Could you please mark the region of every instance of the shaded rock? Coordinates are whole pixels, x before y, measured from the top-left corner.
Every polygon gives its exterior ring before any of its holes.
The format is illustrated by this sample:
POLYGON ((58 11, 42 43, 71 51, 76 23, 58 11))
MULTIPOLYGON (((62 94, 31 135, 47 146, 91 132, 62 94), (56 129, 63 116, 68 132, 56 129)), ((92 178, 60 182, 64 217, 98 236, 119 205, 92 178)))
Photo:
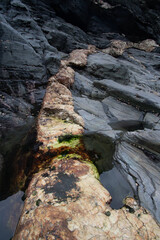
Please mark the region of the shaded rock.
MULTIPOLYGON (((158 83, 159 74, 155 71, 148 71, 141 61, 137 59, 134 58, 134 55, 130 57, 130 58, 135 60, 134 62, 128 61, 128 57, 127 56, 127 60, 117 59, 107 54, 101 53, 95 53, 97 54, 90 55, 88 58, 87 72, 92 75, 95 76, 99 79, 103 79, 105 78, 110 79, 123 84, 126 85, 131 85, 134 87, 138 85, 138 87, 144 89, 142 88, 150 89, 154 92, 158 91, 158 87, 157 83, 158 83), (136 64, 135 64, 136 59, 137 60, 136 64)), ((154 65, 155 59, 151 60, 153 56, 150 56, 150 60, 154 65)), ((157 61, 159 59, 158 55, 157 57, 157 61)))
POLYGON ((0 153, 0 172, 1 172, 3 164, 3 157, 0 153))
MULTIPOLYGON (((100 174, 104 172, 104 171, 108 171, 113 168, 113 155, 115 151, 115 143, 113 139, 108 133, 108 135, 103 133, 103 131, 101 132, 91 132, 91 130, 88 134, 84 134, 83 139, 85 147, 85 148, 89 154, 90 157, 97 168, 100 174)), ((105 131, 108 132, 110 131, 105 131)))
POLYGON ((128 133, 124 135, 124 140, 128 142, 147 149, 154 151, 158 153, 160 153, 159 146, 160 140, 160 131, 149 130, 143 131, 140 130, 132 133, 128 133))
POLYGON ((33 119, 33 116, 31 116, 31 112, 33 108, 34 107, 30 104, 25 102, 22 98, 12 97, 7 94, 3 92, 1 92, 0 101, 0 126, 3 132, 5 132, 5 129, 15 127, 21 126, 29 122, 33 119))
MULTIPOLYGON (((51 238, 55 237, 67 239, 90 239, 92 238, 111 239, 115 238, 120 239, 125 236, 130 239, 134 239, 139 237, 146 238, 146 236, 159 238, 159 227, 150 214, 141 207, 138 206, 135 200, 130 198, 126 200, 126 204, 121 210, 113 210, 109 205, 111 198, 109 193, 100 183, 97 179, 98 175, 97 169, 92 163, 80 136, 83 132, 82 118, 74 112, 72 98, 70 91, 63 85, 57 82, 53 82, 54 78, 49 82, 41 111, 39 115, 37 129, 38 133, 37 137, 37 141, 41 143, 36 154, 36 159, 44 157, 47 161, 43 161, 39 173, 35 174, 32 179, 27 190, 25 203, 23 211, 13 239, 28 238, 28 239, 39 238, 43 239, 47 237, 51 238), (72 122, 66 118, 69 116, 64 115, 64 110, 69 112, 72 122), (80 120, 75 124, 75 117, 80 120)), ((99 120, 104 121, 105 114, 102 110, 102 103, 94 100, 88 100, 84 98, 77 98, 77 108, 81 108, 81 104, 85 105, 86 110, 79 110, 87 113, 87 117, 93 116, 99 120), (99 111, 98 116, 95 107, 91 106, 95 102, 99 111)), ((88 145, 88 150, 93 150, 93 145, 96 145, 97 151, 104 152, 102 158, 106 156, 100 142, 101 151, 94 138, 88 145)), ((99 135, 100 138, 104 140, 104 144, 108 148, 112 147, 111 155, 106 158, 112 158, 114 149, 113 144, 110 139, 106 143, 106 138, 99 135)), ((67 65, 67 60, 60 65, 64 69, 67 65)), ((81 67, 81 60, 79 63, 81 67)))
POLYGON ((116 100, 116 99, 112 97, 107 97, 109 98, 105 98, 102 102, 104 110, 108 117, 110 117, 111 121, 120 121, 124 120, 126 121, 133 120, 131 121, 136 120, 134 121, 142 120, 142 118, 143 114, 135 108, 126 104, 116 100))
POLYGON ((127 86, 114 82, 115 81, 104 79, 106 80, 96 81, 95 80, 94 85, 105 90, 110 93, 110 95, 114 96, 116 97, 121 96, 121 99, 125 102, 131 103, 134 106, 138 106, 140 109, 145 110, 154 111, 159 113, 160 111, 160 98, 156 94, 145 91, 147 92, 145 92, 139 89, 134 88, 129 86, 127 86))
POLYGON ((2 78, 7 79, 16 79, 14 78, 24 79, 28 78, 29 79, 33 79, 38 80, 43 79, 45 72, 44 66, 42 65, 42 61, 39 55, 35 52, 18 32, 4 23, 1 23, 2 39, 3 41, 1 47, 2 47, 1 51, 3 52, 1 57, 1 66, 2 78), (23 50, 23 55, 21 54, 22 52, 23 50))
POLYGON ((94 99, 103 99, 106 95, 106 93, 105 92, 98 89, 94 87, 93 82, 93 81, 86 77, 81 74, 80 74, 77 72, 75 72, 75 78, 74 85, 72 87, 72 91, 73 97, 78 95, 79 96, 84 95, 90 97, 94 99))
POLYGON ((144 118, 144 123, 151 128, 153 128, 159 121, 160 120, 159 117, 154 114, 150 113, 147 113, 144 118))
POLYGON ((127 143, 123 142, 118 146, 118 147, 117 151, 115 155, 115 160, 120 164, 122 169, 123 169, 125 175, 128 180, 137 194, 141 205, 150 210, 151 213, 155 216, 158 221, 160 221, 160 214, 159 209, 158 207, 160 203, 159 202, 160 197, 159 190, 160 179, 159 174, 159 167, 155 162, 151 161, 149 157, 142 151, 134 147, 127 143))
POLYGON ((59 1, 54 2, 49 2, 51 6, 53 6, 57 13, 62 17, 73 24, 77 25, 83 29, 91 32, 100 34, 106 32, 114 32, 124 34, 131 40, 135 41, 138 40, 143 40, 146 38, 154 38, 159 40, 159 35, 158 28, 159 24, 158 17, 159 2, 152 4, 148 3, 148 1, 141 2, 137 1, 128 2, 112 0, 106 1, 77 1, 73 0, 71 1, 63 1, 63 3, 59 1))

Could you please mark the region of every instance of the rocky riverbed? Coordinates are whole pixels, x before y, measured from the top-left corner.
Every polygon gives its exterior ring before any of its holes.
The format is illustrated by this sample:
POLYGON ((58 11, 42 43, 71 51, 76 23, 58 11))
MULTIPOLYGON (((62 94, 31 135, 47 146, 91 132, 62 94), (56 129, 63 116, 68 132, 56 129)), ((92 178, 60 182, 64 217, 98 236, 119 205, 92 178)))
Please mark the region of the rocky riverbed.
MULTIPOLYGON (((0 4, 0 84, 1 88, 0 103, 1 144, 0 167, 1 175, 0 180, 3 197, 15 193, 18 189, 24 190, 30 182, 26 197, 25 205, 16 234, 14 239, 33 239, 44 238, 48 232, 44 229, 41 237, 35 217, 38 213, 43 219, 46 212, 50 211, 48 218, 56 218, 52 231, 47 236, 53 239, 58 235, 63 239, 106 239, 106 233, 109 239, 121 239, 125 236, 131 239, 159 239, 159 226, 155 221, 160 222, 160 173, 160 115, 160 63, 159 13, 160 5, 159 1, 132 1, 128 3, 120 1, 43 1, 2 0, 0 4), (96 179, 98 170, 102 184, 107 188, 107 182, 111 182, 109 188, 114 201, 118 202, 113 207, 126 205, 120 210, 113 210, 109 205, 111 199, 110 195, 96 179), (92 210, 86 214, 86 220, 82 221, 82 216, 85 220, 84 213, 78 218, 71 219, 76 208, 84 212, 87 207, 92 210), (38 114, 37 131, 32 137, 34 121, 38 114), (32 227, 32 221, 36 224, 31 235, 26 235, 32 227), (65 195, 63 201, 56 203, 63 191, 65 195), (95 211, 93 221, 89 224, 93 209, 95 211), (136 201, 130 198, 123 204, 123 199, 127 197, 134 197, 136 201), (46 184, 47 191, 43 197, 43 189, 46 184), (97 203, 97 211, 90 205, 97 203), (95 195, 95 199, 89 203, 90 197, 95 195), (64 220, 58 217, 64 213, 64 220), (61 221, 60 228, 55 224, 61 221), (114 173, 118 180, 114 182, 114 173), (99 227, 96 233, 90 233, 99 227), (82 185, 85 178, 86 186, 82 185), (52 166, 57 171, 51 171, 52 166), (34 181, 40 181, 38 186, 34 181), (54 194, 50 197, 52 188, 54 194), (85 194, 80 197, 81 191, 85 194), (80 234, 82 228, 86 229, 80 234), (96 186, 92 190, 91 185, 96 186), (114 228, 118 229, 116 234, 114 228), (64 232, 60 233, 63 227, 64 232), (15 133, 13 137, 13 128, 15 133)), ((47 230, 51 228, 44 222, 47 230)))

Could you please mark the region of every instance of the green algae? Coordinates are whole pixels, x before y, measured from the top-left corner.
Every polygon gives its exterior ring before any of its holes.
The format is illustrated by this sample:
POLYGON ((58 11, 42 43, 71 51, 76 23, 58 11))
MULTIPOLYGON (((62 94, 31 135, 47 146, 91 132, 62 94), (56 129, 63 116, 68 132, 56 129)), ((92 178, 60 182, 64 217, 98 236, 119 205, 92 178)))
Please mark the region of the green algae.
POLYGON ((109 217, 111 214, 111 213, 112 212, 108 211, 104 214, 109 217))
POLYGON ((76 159, 82 159, 82 156, 80 154, 72 153, 73 154, 69 154, 65 157, 69 158, 76 159))
POLYGON ((66 135, 59 137, 57 143, 55 143, 51 146, 52 145, 48 146, 54 148, 52 149, 57 149, 61 147, 65 147, 72 148, 72 149, 76 147, 81 144, 81 136, 73 135, 66 135))
POLYGON ((41 199, 38 199, 36 202, 36 206, 39 206, 41 203, 42 202, 41 199))
POLYGON ((34 196, 38 193, 37 192, 36 190, 32 192, 33 197, 34 196))
POLYGON ((92 162, 87 160, 88 161, 84 161, 83 159, 83 162, 87 163, 85 164, 89 166, 89 167, 92 171, 95 178, 99 180, 100 178, 99 172, 98 171, 96 167, 92 162))
POLYGON ((56 167, 54 166, 53 165, 50 169, 50 171, 52 171, 56 170, 56 167))
POLYGON ((77 135, 65 134, 67 135, 63 135, 58 137, 58 141, 59 143, 66 142, 70 142, 74 139, 78 139, 77 138, 79 139, 79 136, 77 135))

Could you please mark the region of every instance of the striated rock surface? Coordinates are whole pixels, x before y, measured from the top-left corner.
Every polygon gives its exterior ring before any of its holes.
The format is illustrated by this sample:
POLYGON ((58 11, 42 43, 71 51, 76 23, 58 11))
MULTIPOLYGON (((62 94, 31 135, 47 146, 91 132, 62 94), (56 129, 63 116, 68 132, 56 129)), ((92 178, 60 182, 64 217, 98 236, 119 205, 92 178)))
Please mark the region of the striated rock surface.
POLYGON ((159 226, 155 221, 160 222, 159 202, 160 196, 159 186, 160 182, 159 167, 160 96, 159 92, 160 88, 159 5, 159 1, 143 1, 133 0, 129 1, 113 0, 104 1, 78 0, 55 1, 47 0, 0 0, 0 84, 1 88, 0 97, 0 161, 2 168, 0 179, 4 193, 3 198, 19 189, 23 189, 31 181, 26 197, 25 206, 15 235, 16 239, 46 239, 58 239, 159 239, 159 226), (111 198, 107 190, 105 190, 97 179, 98 174, 93 164, 97 167, 99 173, 105 176, 103 184, 111 193, 113 210, 109 205, 111 198), (38 113, 44 94, 45 96, 37 122, 37 135, 32 127, 35 117, 38 113), (131 198, 127 198, 126 204, 121 200, 128 196, 134 196, 138 203, 131 198), (114 201, 124 208, 115 207, 114 201), (109 181, 113 185, 109 189, 109 181), (119 196, 118 192, 126 194, 119 196), (48 78, 49 82, 45 93, 48 78), (144 210, 142 206, 150 211, 144 210))
MULTIPOLYGON (((63 85, 57 82, 56 76, 51 78, 48 85, 42 108, 38 117, 37 130, 38 130, 37 141, 41 143, 39 150, 36 154, 36 158, 40 158, 46 161, 40 169, 38 173, 34 175, 26 192, 26 197, 23 211, 13 239, 70 239, 128 239, 160 239, 160 228, 148 211, 143 208, 138 206, 137 202, 132 198, 126 198, 124 207, 118 210, 114 210, 110 207, 111 197, 109 193, 100 183, 98 171, 91 161, 82 140, 82 135, 84 131, 83 119, 79 115, 74 112, 72 96, 69 90, 64 85, 68 85, 67 80, 70 84, 70 72, 69 70, 63 85)), ((61 74, 70 60, 62 63, 60 70, 61 74)), ((105 113, 98 107, 100 112, 98 115, 104 118, 105 113)), ((94 107, 86 109, 96 115, 94 107)), ((86 57, 89 52, 81 50, 86 57)), ((74 63, 74 58, 72 53, 69 58, 72 56, 72 63, 74 63)), ((78 60, 81 68, 81 61, 78 60)), ((137 116, 139 119, 139 114, 137 111, 137 116)), ((76 64, 77 66, 77 59, 75 59, 76 64)))

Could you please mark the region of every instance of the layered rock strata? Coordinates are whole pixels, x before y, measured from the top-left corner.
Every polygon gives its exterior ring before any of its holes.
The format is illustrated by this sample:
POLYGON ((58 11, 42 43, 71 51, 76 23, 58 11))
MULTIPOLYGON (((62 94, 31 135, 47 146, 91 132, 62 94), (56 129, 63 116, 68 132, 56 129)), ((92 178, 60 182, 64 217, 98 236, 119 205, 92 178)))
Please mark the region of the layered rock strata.
POLYGON ((97 170, 91 161, 84 146, 82 139, 82 135, 84 131, 84 120, 74 111, 72 95, 68 88, 73 84, 75 71, 70 66, 83 67, 87 64, 87 55, 95 50, 91 48, 88 50, 78 50, 71 53, 69 59, 62 62, 60 70, 55 76, 50 79, 46 92, 42 107, 38 119, 38 123, 37 127, 38 131, 37 140, 40 144, 36 157, 45 160, 43 167, 38 173, 34 175, 26 192, 26 198, 24 207, 15 235, 12 239, 69 239, 102 239, 160 239, 160 230, 159 226, 147 210, 139 206, 133 198, 126 198, 124 207, 119 210, 113 210, 110 206, 111 197, 109 193, 100 183, 98 179, 99 176, 97 170), (48 159, 45 158, 48 153, 48 159))
MULTIPOLYGON (((159 126, 160 118, 159 114, 160 110, 159 80, 160 76, 159 69, 160 57, 152 40, 147 40, 137 44, 127 42, 113 41, 111 47, 93 54, 88 57, 87 67, 82 71, 76 71, 75 76, 75 83, 72 90, 75 106, 75 110, 81 115, 84 120, 86 133, 91 135, 93 134, 97 135, 108 142, 115 144, 115 152, 113 157, 114 161, 114 166, 125 178, 130 185, 135 195, 138 199, 141 205, 151 211, 155 218, 160 222, 160 210, 159 212, 160 196, 159 188, 160 182, 160 168, 159 148, 160 142, 159 138, 160 130, 159 126), (133 46, 128 48, 129 44, 133 46), (154 49, 151 50, 151 44, 154 49)), ((100 160, 96 158, 96 164, 99 168, 100 172, 111 170, 106 168, 99 167, 100 160)), ((113 185, 112 188, 115 189, 117 185, 113 185)), ((108 161, 107 156, 105 161, 108 161)))

